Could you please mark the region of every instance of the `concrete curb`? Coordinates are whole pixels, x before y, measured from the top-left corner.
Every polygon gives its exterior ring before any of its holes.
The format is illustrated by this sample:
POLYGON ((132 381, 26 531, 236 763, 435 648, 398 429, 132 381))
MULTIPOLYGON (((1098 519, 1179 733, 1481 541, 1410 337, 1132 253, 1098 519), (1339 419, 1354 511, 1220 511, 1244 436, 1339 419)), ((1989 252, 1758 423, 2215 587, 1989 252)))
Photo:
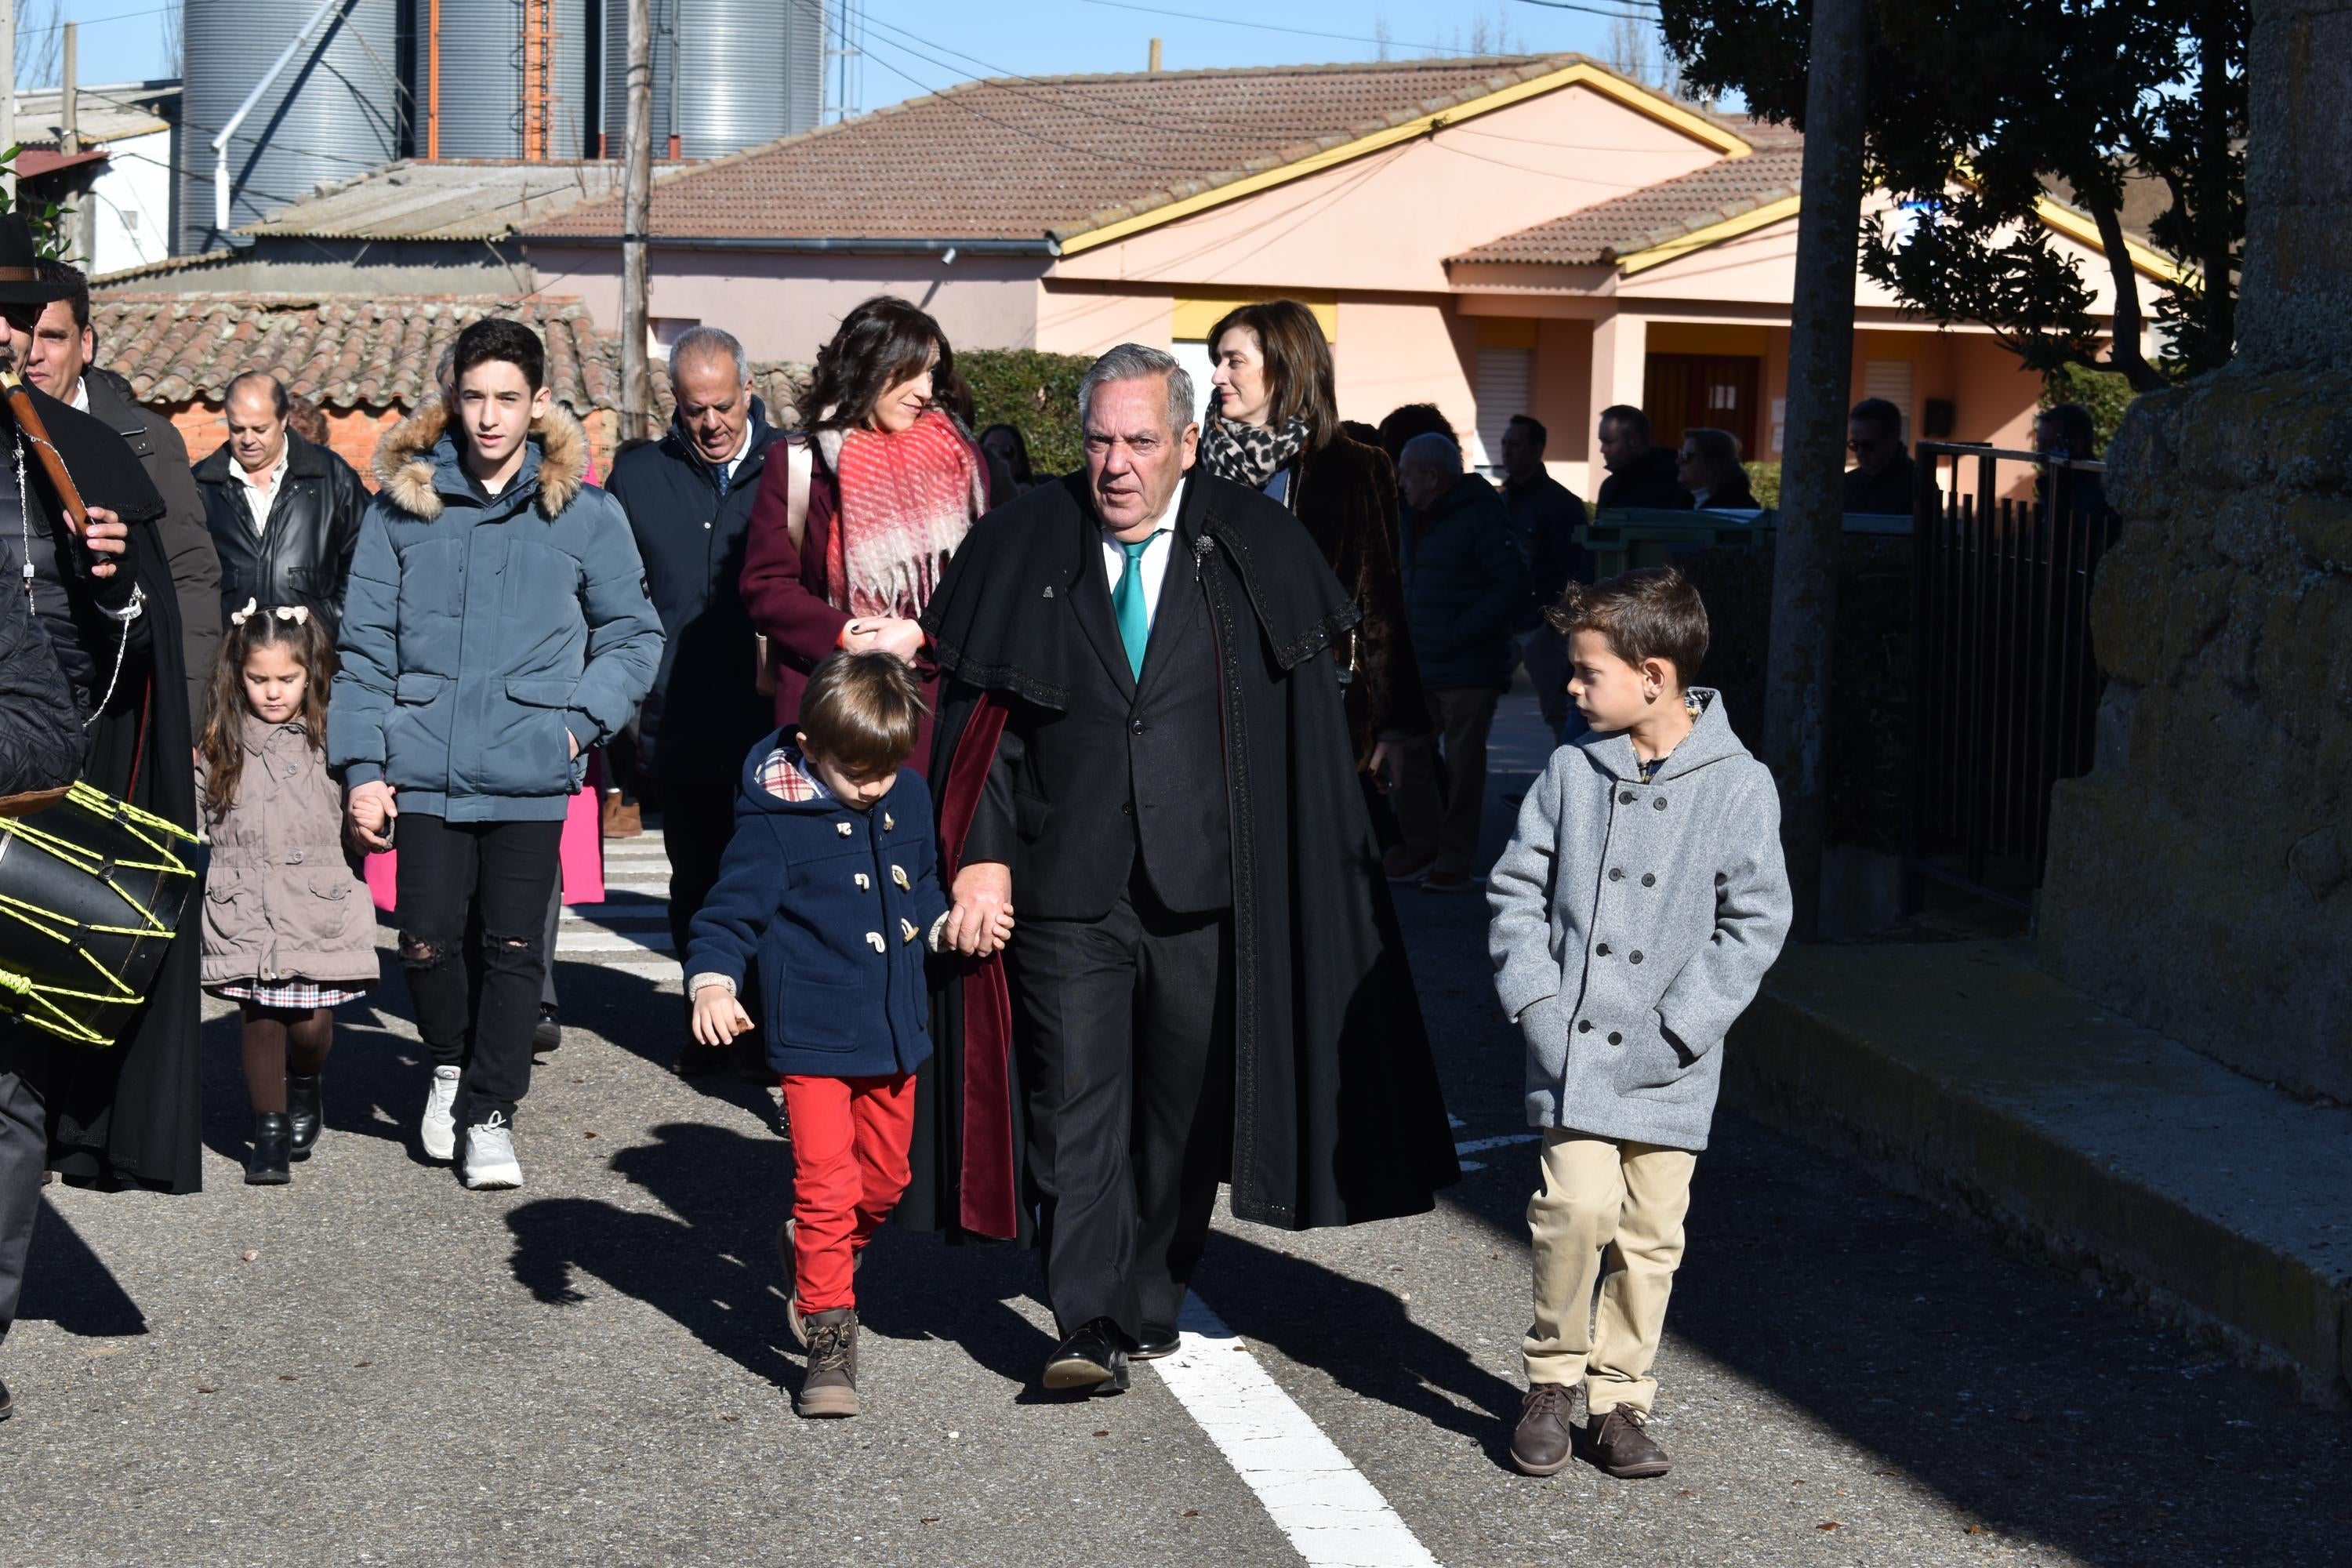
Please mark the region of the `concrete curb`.
POLYGON ((1726 1065, 1725 1103, 1792 1135, 1862 1162, 1893 1185, 1926 1195, 2119 1289, 2246 1364, 2292 1381, 2307 1400, 2342 1405, 2352 1349, 2352 1113, 2303 1104, 2102 1009, 2035 968, 2024 943, 1964 942, 1791 948, 1733 1035, 1726 1065))

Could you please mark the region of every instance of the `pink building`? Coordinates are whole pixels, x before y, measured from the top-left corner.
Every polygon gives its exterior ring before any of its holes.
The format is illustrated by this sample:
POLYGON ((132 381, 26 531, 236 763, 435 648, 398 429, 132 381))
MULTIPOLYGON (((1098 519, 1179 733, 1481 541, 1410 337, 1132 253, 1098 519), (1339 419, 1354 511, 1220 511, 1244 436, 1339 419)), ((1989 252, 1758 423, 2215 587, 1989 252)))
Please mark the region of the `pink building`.
MULTIPOLYGON (((654 187, 652 312, 657 339, 700 321, 733 330, 758 359, 806 360, 857 300, 887 290, 923 302, 958 344, 1092 353, 1129 340, 1198 354, 1210 324, 1234 302, 1286 295, 1313 306, 1333 346, 1343 416, 1374 422, 1398 403, 1435 402, 1486 460, 1511 415, 1530 412, 1552 431, 1548 458, 1565 483, 1591 494, 1593 412, 1614 402, 1643 405, 1667 442, 1690 424, 1731 428, 1753 459, 1779 458, 1801 158, 1792 132, 1700 111, 1573 55, 978 81, 665 177, 654 187)), ((1884 395, 1906 411, 1912 434, 2022 444, 2040 385, 1986 331, 1920 322, 1865 279, 1858 287, 1854 395, 1884 395)), ((582 297, 601 322, 618 323, 621 207, 609 199, 582 204, 524 231, 541 289, 582 297)), ((2052 201, 2042 218, 2104 295, 2105 268, 2087 221, 2052 201)))

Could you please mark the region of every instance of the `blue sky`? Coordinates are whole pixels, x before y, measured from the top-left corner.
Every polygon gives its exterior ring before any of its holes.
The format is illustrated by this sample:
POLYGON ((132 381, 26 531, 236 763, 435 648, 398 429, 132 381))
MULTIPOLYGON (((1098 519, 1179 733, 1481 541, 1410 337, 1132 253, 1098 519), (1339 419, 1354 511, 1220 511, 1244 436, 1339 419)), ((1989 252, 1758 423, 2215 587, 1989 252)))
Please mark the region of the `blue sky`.
MULTIPOLYGON (((1161 37, 1167 68, 1378 58, 1384 27, 1391 58, 1470 51, 1478 42, 1531 52, 1577 50, 1605 58, 1612 24, 1603 16, 1518 0, 1285 0, 1279 6, 1216 0, 867 0, 868 57, 864 63, 863 106, 868 110, 994 68, 1026 74, 1141 69, 1151 37, 1161 37)), ((82 79, 95 83, 168 74, 167 16, 162 0, 17 0, 21 26, 55 12, 79 23, 82 79)), ((1604 11, 1618 0, 1580 0, 1604 11)), ((237 0, 192 0, 195 4, 235 4, 237 0)))

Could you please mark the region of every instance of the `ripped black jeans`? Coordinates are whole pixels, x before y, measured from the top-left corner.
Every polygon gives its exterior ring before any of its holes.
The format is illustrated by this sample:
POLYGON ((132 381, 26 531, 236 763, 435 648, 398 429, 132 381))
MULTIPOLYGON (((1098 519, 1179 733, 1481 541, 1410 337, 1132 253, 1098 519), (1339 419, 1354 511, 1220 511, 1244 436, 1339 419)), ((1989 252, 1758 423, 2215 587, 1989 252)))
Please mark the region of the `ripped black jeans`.
POLYGON ((552 956, 543 952, 545 916, 558 877, 562 822, 458 822, 404 812, 397 824, 397 915, 400 953, 427 1055, 435 1066, 456 1065, 464 1068, 456 1110, 459 1127, 481 1124, 495 1111, 510 1122, 530 1084, 532 1032, 538 1019, 542 981, 552 956), (469 909, 478 909, 479 951, 467 951, 469 909))

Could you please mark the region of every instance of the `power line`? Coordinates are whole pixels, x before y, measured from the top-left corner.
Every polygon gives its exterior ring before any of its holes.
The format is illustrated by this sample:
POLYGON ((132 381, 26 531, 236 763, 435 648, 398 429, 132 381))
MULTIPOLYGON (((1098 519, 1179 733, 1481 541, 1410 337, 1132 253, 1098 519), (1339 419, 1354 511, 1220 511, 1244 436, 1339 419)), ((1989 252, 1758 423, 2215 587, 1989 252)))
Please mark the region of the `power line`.
POLYGON ((1533 5, 1544 8, 1588 14, 1611 19, 1623 19, 1630 16, 1636 19, 1655 19, 1661 9, 1654 0, 1622 0, 1617 9, 1608 9, 1570 0, 1519 0, 1519 3, 1533 5), (1646 15, 1641 11, 1646 6, 1646 15))
MULTIPOLYGON (((1223 128, 1213 116, 1183 115, 1173 118, 1132 118, 1133 107, 1123 96, 1090 91, 1072 82, 1028 76, 868 17, 866 26, 878 27, 904 41, 897 46, 905 52, 950 70, 961 68, 924 53, 913 44, 923 43, 992 74, 992 85, 1015 97, 1086 113, 1090 119, 1147 131, 1196 131, 1223 128), (1008 84, 1015 80, 1063 98, 1045 99, 1020 92, 1008 84), (1127 115, 1106 112, 1112 106, 1130 111, 1127 115)), ((1346 128, 1331 121, 1281 121, 1252 116, 1247 123, 1255 130, 1305 136, 1323 136, 1346 128)))
POLYGON ((1083 0, 1084 4, 1199 22, 1304 37, 1399 47, 1425 49, 1433 53, 1475 57, 1489 53, 1456 46, 1406 41, 1294 27, 1216 16, 1179 11, 1133 3, 1129 0, 1083 0))

